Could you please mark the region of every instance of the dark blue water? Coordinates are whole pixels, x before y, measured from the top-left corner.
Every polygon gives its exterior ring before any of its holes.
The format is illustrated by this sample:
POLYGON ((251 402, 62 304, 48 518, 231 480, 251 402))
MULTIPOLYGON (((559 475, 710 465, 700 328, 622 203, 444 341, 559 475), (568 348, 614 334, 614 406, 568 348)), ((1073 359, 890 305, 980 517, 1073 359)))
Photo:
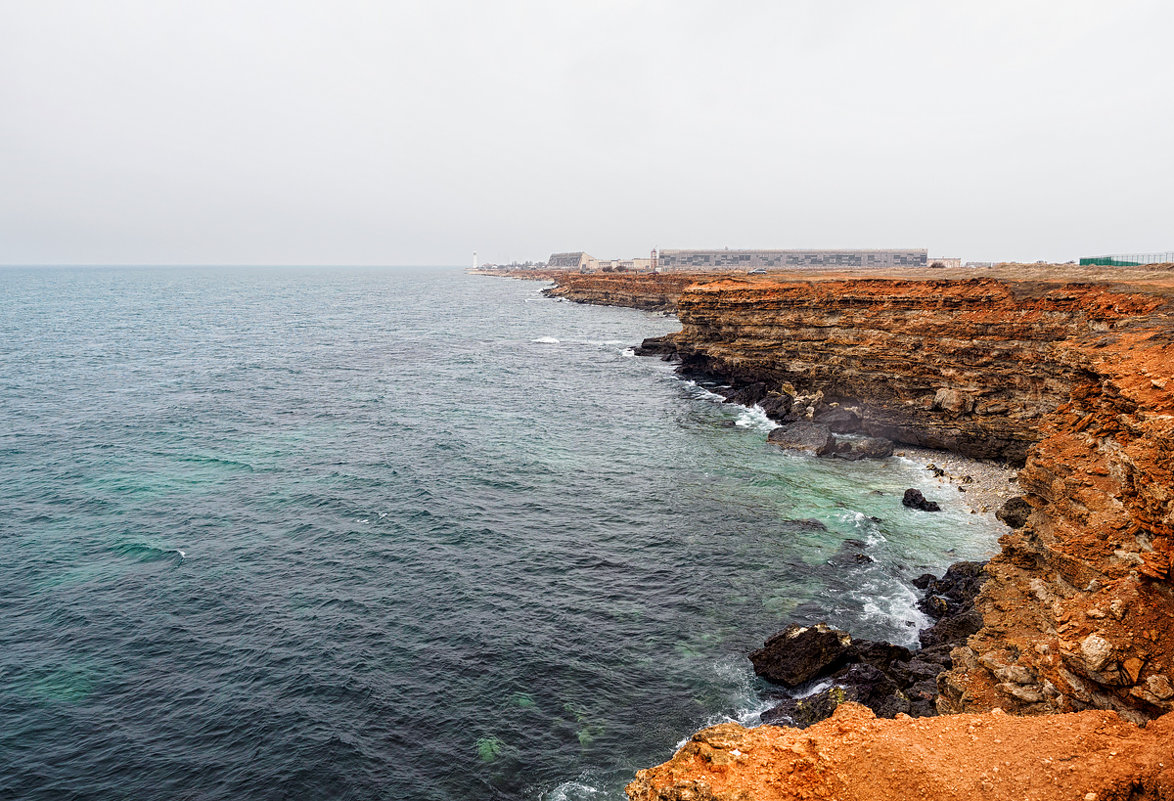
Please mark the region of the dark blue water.
POLYGON ((790 620, 826 619, 862 635, 911 641, 919 621, 907 579, 993 548, 991 524, 958 508, 928 517, 901 508, 900 491, 925 483, 924 472, 899 460, 853 464, 788 456, 764 445, 765 420, 757 412, 721 404, 656 360, 633 358, 628 346, 678 327, 671 317, 543 300, 538 284, 468 276, 454 269, 0 269, 0 799, 616 799, 635 770, 663 760, 689 731, 727 717, 754 721, 762 693, 743 654, 790 620), (843 565, 836 555, 845 539, 855 539, 877 561, 843 565))

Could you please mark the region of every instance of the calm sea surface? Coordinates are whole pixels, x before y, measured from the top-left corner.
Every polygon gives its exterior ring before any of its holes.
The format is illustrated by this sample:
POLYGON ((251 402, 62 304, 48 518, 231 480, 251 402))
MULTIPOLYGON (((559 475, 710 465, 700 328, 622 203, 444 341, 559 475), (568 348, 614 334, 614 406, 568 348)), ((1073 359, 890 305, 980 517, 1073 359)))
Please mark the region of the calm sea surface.
POLYGON ((897 459, 855 464, 790 456, 766 446, 762 413, 722 403, 657 360, 631 357, 629 346, 679 327, 671 317, 544 300, 537 283, 467 276, 457 269, 0 269, 0 799, 617 799, 635 770, 663 761, 690 731, 728 718, 754 722, 768 688, 755 680, 744 654, 790 620, 826 620, 859 635, 911 642, 920 623, 908 579, 992 551, 997 530, 958 507, 935 516, 900 506, 905 487, 931 488, 923 470, 897 459), (862 565, 844 555, 859 550, 876 560, 862 565))

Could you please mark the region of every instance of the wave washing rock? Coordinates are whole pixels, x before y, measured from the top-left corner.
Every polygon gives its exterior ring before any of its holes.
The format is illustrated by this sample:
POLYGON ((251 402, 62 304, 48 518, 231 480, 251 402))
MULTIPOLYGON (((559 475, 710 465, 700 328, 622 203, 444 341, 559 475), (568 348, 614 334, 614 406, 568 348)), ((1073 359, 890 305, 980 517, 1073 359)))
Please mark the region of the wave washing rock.
POLYGON ((922 511, 935 512, 941 511, 939 503, 928 501, 919 490, 912 488, 905 490, 902 501, 902 505, 906 507, 922 511))
POLYGON ((920 633, 921 650, 915 651, 889 643, 855 640, 847 633, 821 624, 813 626, 792 625, 766 640, 763 647, 749 654, 756 674, 765 680, 793 689, 811 681, 827 681, 828 686, 803 698, 788 697, 762 715, 763 722, 806 727, 829 717, 843 702, 861 703, 879 716, 890 718, 902 713, 917 717, 936 715, 937 677, 952 666, 951 651, 979 629, 983 621, 974 608, 974 601, 985 579, 981 563, 961 562, 952 566, 941 579, 927 573, 915 582, 925 593, 918 607, 937 622, 920 633))

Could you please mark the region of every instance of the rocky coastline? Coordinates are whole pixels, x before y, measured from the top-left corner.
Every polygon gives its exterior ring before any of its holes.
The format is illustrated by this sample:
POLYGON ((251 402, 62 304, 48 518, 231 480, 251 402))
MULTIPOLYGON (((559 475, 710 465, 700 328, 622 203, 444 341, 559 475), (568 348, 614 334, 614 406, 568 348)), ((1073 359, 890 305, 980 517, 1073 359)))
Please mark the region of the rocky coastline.
MULTIPOLYGON (((889 644, 853 642, 843 632, 788 629, 769 639, 756 663, 789 687, 799 674, 775 670, 799 641, 812 639, 809 681, 828 682, 817 694, 779 704, 768 719, 823 732, 873 732, 913 748, 928 731, 945 737, 958 723, 919 724, 933 713, 970 720, 970 745, 961 750, 976 771, 986 767, 1002 741, 1025 743, 1004 766, 1030 778, 1011 792, 994 780, 978 787, 992 797, 1055 797, 1056 776, 1031 770, 1025 761, 1037 729, 1075 737, 1068 759, 1095 759, 1089 743, 1111 720, 1126 747, 1155 741, 1166 760, 1136 768, 1132 782, 1108 769, 1086 771, 1083 798, 1174 798, 1174 745, 1148 736, 1174 719, 1174 516, 1174 274, 1159 269, 1076 279, 1059 268, 1011 269, 1001 274, 951 276, 936 270, 895 275, 711 276, 680 289, 675 301, 682 331, 643 343, 638 352, 675 361, 683 373, 720 382, 737 402, 759 405, 783 427, 779 442, 833 458, 844 443, 883 455, 884 442, 920 457, 926 449, 1000 463, 1017 471, 1018 500, 998 507, 1009 528, 998 553, 984 567, 962 567, 970 597, 957 596, 915 652, 894 651, 889 644), (989 739, 995 725, 1006 728, 1005 738, 989 739), (891 728, 870 716, 896 716, 891 728)), ((766 725, 761 732, 700 732, 669 764, 640 774, 629 790, 631 798, 808 798, 814 786, 795 779, 796 766, 776 750, 780 741, 815 742, 766 725), (756 794, 750 759, 715 757, 714 738, 736 744, 727 753, 773 753, 755 766, 774 775, 771 794, 756 794)), ((815 759, 841 787, 825 797, 872 797, 848 765, 815 759)), ((866 747, 861 757, 879 774, 903 761, 866 747)), ((922 577, 932 600, 949 578, 922 577)), ((592 290, 580 280, 575 292, 587 303, 592 290)), ((931 797, 970 797, 938 792, 931 797)))

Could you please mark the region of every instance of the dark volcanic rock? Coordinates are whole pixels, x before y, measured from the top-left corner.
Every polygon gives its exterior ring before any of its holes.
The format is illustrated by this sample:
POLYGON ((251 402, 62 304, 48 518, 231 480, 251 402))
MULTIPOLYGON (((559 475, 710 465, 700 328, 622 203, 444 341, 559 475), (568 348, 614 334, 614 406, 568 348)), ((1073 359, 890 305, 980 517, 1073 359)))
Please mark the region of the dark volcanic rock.
POLYGON ((918 603, 918 607, 927 614, 937 619, 950 615, 960 614, 973 607, 973 602, 987 577, 983 569, 985 563, 971 562, 959 562, 950 566, 942 578, 929 581, 923 588, 926 592, 925 597, 918 603))
POLYGON ((947 644, 952 646, 964 644, 967 639, 982 627, 983 619, 976 609, 971 608, 966 611, 958 614, 945 617, 933 626, 922 631, 918 636, 923 647, 928 647, 947 644))
POLYGON ((912 581, 913 586, 919 589, 924 590, 928 588, 931 583, 937 580, 937 577, 930 573, 926 573, 913 580, 912 581))
POLYGON ((936 502, 928 501, 918 489, 910 488, 905 491, 902 501, 902 504, 907 507, 930 512, 935 512, 940 511, 940 507, 936 502))
POLYGON ((872 458, 886 458, 892 456, 894 449, 893 443, 886 439, 875 437, 835 437, 834 441, 833 456, 853 461, 872 458))
POLYGON ((761 715, 762 723, 805 728, 830 717, 838 706, 846 701, 852 701, 869 707, 880 717, 894 717, 899 713, 911 713, 911 705, 894 680, 877 668, 866 663, 855 663, 846 668, 838 675, 836 684, 802 699, 787 699, 761 715))
POLYGON ((787 698, 761 716, 763 722, 805 727, 829 717, 843 701, 854 701, 869 707, 880 717, 893 717, 899 713, 920 716, 936 715, 937 677, 953 667, 951 652, 982 626, 982 619, 974 605, 974 599, 986 578, 982 563, 960 562, 950 567, 941 579, 926 573, 916 581, 926 591, 920 607, 937 619, 935 625, 921 632, 922 650, 914 651, 890 643, 862 640, 852 641, 847 634, 821 625, 808 628, 793 626, 767 641, 767 647, 751 656, 757 674, 763 675, 755 656, 769 649, 787 653, 788 634, 797 639, 805 633, 822 630, 822 641, 815 634, 807 634, 811 651, 817 652, 817 657, 806 661, 805 681, 830 680, 832 684, 804 698, 787 698), (826 652, 819 651, 820 644, 827 646, 826 652))
POLYGON ((847 633, 822 624, 808 627, 792 625, 766 640, 763 647, 751 653, 749 657, 754 667, 755 673, 768 681, 788 687, 794 687, 828 672, 841 664, 850 655, 851 639, 847 633))
POLYGON ((920 633, 919 638, 924 649, 945 644, 961 645, 982 626, 982 617, 974 607, 974 601, 988 577, 983 570, 985 563, 969 562, 960 562, 951 566, 941 579, 931 580, 925 588, 926 594, 918 605, 921 610, 938 621, 920 633))
POLYGON ((804 451, 813 453, 819 457, 830 453, 833 447, 833 441, 831 433, 827 426, 808 422, 797 422, 773 429, 768 435, 767 442, 787 449, 804 451))
POLYGON ((1023 497, 1017 496, 1008 500, 996 513, 997 518, 1013 529, 1022 528, 1026 523, 1032 511, 1030 504, 1023 497))
POLYGON ((852 433, 860 430, 861 421, 856 413, 843 407, 822 405, 817 408, 812 421, 829 426, 832 431, 839 433, 852 433))
POLYGON ((667 360, 677 356, 677 347, 675 342, 670 335, 659 337, 652 337, 644 339, 641 344, 633 349, 635 354, 639 356, 662 356, 667 360))
POLYGON ((792 397, 783 393, 771 393, 757 402, 769 418, 777 422, 788 421, 793 403, 792 397))
POLYGON ((767 395, 767 389, 765 383, 760 382, 724 391, 725 403, 734 403, 746 406, 754 406, 767 395))

